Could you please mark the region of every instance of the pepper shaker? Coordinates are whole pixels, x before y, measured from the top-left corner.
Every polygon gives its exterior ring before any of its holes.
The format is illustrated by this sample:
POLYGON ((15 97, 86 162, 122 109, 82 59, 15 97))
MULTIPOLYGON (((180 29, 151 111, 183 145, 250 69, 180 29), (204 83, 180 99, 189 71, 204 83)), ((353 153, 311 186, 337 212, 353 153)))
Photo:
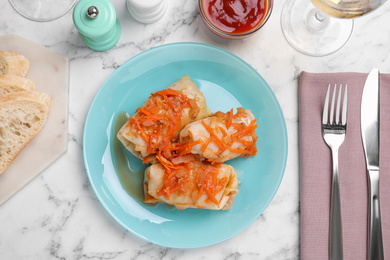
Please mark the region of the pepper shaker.
POLYGON ((167 8, 167 4, 165 0, 127 0, 127 9, 134 19, 141 23, 145 23, 147 24, 156 22, 160 19, 162 18, 165 13, 167 8))
POLYGON ((118 43, 121 35, 121 27, 116 15, 115 9, 111 2, 107 0, 81 0, 76 5, 73 12, 73 22, 80 33, 82 39, 87 46, 92 49, 98 51, 105 51, 110 49, 118 43))

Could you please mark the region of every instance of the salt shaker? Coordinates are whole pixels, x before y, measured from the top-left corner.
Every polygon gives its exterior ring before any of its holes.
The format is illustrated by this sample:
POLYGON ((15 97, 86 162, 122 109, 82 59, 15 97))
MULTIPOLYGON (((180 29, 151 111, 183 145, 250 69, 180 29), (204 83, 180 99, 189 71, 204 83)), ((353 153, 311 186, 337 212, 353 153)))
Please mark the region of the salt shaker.
POLYGON ((105 51, 110 49, 118 43, 121 35, 121 27, 116 15, 115 8, 109 0, 80 0, 76 5, 73 12, 73 22, 80 33, 82 39, 87 46, 92 49, 98 51, 105 51))
POLYGON ((166 1, 164 0, 127 0, 127 9, 134 19, 141 23, 147 23, 145 24, 153 23, 157 21, 162 18, 166 11, 167 7, 166 1))

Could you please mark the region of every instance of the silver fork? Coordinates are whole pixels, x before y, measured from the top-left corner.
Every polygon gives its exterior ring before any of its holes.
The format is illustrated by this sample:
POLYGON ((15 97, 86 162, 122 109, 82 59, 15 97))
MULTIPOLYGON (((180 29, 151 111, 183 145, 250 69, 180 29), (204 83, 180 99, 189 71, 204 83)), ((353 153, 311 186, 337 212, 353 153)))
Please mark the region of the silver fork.
POLYGON ((342 96, 342 83, 340 85, 337 102, 336 113, 334 113, 337 85, 335 85, 331 102, 330 112, 328 113, 329 104, 330 84, 329 84, 325 99, 322 122, 322 132, 323 138, 332 151, 332 156, 333 172, 332 179, 331 202, 330 216, 329 239, 329 259, 336 260, 343 259, 342 225, 339 177, 338 154, 339 148, 344 141, 346 132, 347 106, 347 84, 345 88, 341 114, 340 112, 340 108, 342 96))

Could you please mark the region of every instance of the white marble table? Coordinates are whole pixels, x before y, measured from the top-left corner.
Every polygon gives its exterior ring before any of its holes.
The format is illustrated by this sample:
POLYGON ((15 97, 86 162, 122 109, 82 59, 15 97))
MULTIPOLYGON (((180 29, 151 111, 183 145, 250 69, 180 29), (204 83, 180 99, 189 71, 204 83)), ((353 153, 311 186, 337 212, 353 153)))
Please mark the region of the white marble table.
POLYGON ((272 15, 265 27, 251 38, 238 41, 216 41, 203 32, 196 0, 168 0, 168 13, 158 23, 147 25, 136 23, 125 9, 125 0, 113 0, 122 29, 122 36, 116 47, 106 52, 95 52, 85 46, 72 22, 71 12, 54 22, 42 23, 30 21, 17 14, 7 0, 0 1, 0 35, 16 34, 64 55, 70 60, 69 127, 68 152, 8 201, 0 207, 0 259, 230 259, 299 259, 299 183, 298 110, 298 76, 301 70, 313 72, 339 72, 346 71, 367 72, 374 66, 385 72, 390 72, 390 24, 388 20, 390 11, 389 2, 371 14, 356 20, 355 29, 349 42, 339 51, 329 56, 318 58, 303 55, 291 48, 283 37, 280 26, 280 13, 285 1, 275 1, 272 15), (152 47, 182 41, 208 43, 225 49, 237 55, 254 67, 270 85, 279 101, 285 117, 289 137, 288 159, 284 178, 276 195, 267 209, 254 223, 236 236, 223 242, 203 248, 189 249, 164 248, 147 242, 127 231, 110 216, 99 202, 90 185, 85 171, 82 153, 82 143, 84 122, 90 105, 99 88, 115 69, 131 57, 152 47))

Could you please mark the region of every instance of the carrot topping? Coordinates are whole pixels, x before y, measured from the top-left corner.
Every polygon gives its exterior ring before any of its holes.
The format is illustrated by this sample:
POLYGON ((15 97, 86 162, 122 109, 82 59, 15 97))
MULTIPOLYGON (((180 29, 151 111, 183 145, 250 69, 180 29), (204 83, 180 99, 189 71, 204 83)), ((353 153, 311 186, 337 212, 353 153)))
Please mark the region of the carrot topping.
POLYGON ((202 120, 201 123, 203 126, 210 134, 211 135, 214 142, 221 150, 226 150, 226 144, 220 139, 219 138, 215 133, 212 128, 208 125, 202 120))
POLYGON ((202 153, 204 153, 208 146, 211 141, 211 138, 208 138, 201 148, 202 153))
MULTIPOLYGON (((137 119, 134 119, 134 122, 138 131, 139 131, 141 137, 147 144, 148 142, 148 138, 145 132, 140 125, 137 119)), ((130 121, 130 118, 129 119, 130 121)))
POLYGON ((213 193, 212 193, 208 187, 204 187, 205 190, 207 194, 209 199, 215 204, 218 205, 218 201, 215 197, 213 193))
POLYGON ((233 117, 233 109, 231 109, 228 113, 229 118, 228 119, 226 126, 227 126, 227 129, 229 129, 232 123, 233 117))
POLYGON ((180 146, 178 150, 177 156, 182 156, 191 153, 192 147, 194 146, 202 143, 202 140, 199 139, 199 140, 191 142, 184 143, 178 144, 180 146))
POLYGON ((198 199, 199 199, 203 193, 204 190, 204 186, 203 185, 201 186, 200 187, 198 191, 198 197, 197 195, 198 199))
POLYGON ((143 106, 138 108, 134 116, 129 118, 128 127, 133 127, 135 134, 140 136, 146 144, 147 147, 146 152, 148 155, 157 154, 159 150, 164 149, 164 147, 175 141, 183 125, 181 125, 187 121, 183 121, 183 109, 189 109, 189 112, 186 111, 186 116, 184 120, 187 120, 187 113, 191 115, 196 112, 198 114, 199 108, 195 100, 187 97, 184 93, 169 88, 151 94, 148 100, 144 104, 143 106))
POLYGON ((239 149, 235 148, 237 149, 231 148, 229 148, 230 151, 234 153, 248 153, 248 151, 246 150, 239 149))
POLYGON ((219 202, 216 196, 226 185, 228 181, 228 177, 218 178, 220 164, 213 165, 196 160, 197 161, 185 162, 180 164, 181 168, 173 169, 175 168, 170 168, 169 174, 164 164, 166 172, 163 182, 164 184, 162 188, 157 191, 157 196, 164 196, 167 200, 175 191, 179 195, 194 194, 190 196, 195 200, 199 199, 204 194, 208 194, 205 202, 209 201, 217 205, 219 202))
POLYGON ((232 135, 232 138, 238 137, 239 138, 246 135, 250 134, 257 128, 256 121, 257 120, 253 120, 248 126, 248 127, 242 130, 238 131, 232 135))
POLYGON ((224 128, 220 126, 218 126, 218 131, 219 129, 224 136, 228 136, 228 134, 224 128))
POLYGON ((142 162, 145 164, 150 162, 152 159, 151 157, 146 157, 142 162))

